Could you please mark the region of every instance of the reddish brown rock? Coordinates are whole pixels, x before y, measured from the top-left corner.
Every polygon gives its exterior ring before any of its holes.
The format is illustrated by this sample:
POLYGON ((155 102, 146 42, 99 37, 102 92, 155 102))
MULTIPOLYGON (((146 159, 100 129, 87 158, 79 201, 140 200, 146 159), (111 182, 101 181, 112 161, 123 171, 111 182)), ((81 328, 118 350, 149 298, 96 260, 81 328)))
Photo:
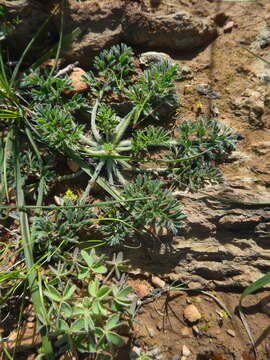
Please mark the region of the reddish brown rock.
POLYGON ((71 73, 69 75, 70 81, 71 79, 71 84, 74 89, 75 90, 65 90, 64 93, 66 95, 70 94, 73 92, 80 93, 86 91, 89 87, 89 85, 87 83, 83 82, 83 75, 87 74, 86 73, 84 70, 78 67, 75 67, 71 73))

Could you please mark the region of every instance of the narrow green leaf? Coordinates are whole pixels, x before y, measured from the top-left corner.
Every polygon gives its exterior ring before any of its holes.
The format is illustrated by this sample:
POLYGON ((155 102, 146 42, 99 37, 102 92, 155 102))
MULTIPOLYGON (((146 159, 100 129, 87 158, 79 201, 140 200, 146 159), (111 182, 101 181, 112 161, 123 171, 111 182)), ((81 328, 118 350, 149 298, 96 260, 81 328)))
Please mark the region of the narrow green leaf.
POLYGON ((245 297, 260 289, 267 284, 270 283, 270 274, 266 274, 266 275, 262 277, 256 281, 244 290, 240 298, 240 306, 242 306, 242 303, 245 297))

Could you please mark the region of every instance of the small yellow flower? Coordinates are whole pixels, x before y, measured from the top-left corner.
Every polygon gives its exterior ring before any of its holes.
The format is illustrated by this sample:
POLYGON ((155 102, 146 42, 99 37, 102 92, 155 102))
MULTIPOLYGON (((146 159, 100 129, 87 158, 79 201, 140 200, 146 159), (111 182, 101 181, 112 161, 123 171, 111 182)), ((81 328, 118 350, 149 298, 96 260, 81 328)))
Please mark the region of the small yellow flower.
POLYGON ((68 189, 65 194, 64 197, 65 198, 72 200, 77 200, 78 198, 78 196, 74 194, 74 192, 70 189, 68 189))

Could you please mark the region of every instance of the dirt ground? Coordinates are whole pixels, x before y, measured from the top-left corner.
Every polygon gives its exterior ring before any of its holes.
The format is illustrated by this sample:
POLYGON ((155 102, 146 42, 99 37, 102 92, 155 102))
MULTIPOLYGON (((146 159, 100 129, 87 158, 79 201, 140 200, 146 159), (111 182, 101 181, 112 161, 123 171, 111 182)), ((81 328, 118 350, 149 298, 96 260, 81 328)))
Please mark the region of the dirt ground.
MULTIPOLYGON (((258 35, 263 27, 270 26, 270 0, 247 1, 191 0, 144 0, 145 8, 148 12, 168 13, 174 9, 185 9, 202 18, 210 16, 215 18, 219 29, 219 37, 205 49, 194 53, 170 53, 171 58, 182 66, 189 66, 192 75, 177 83, 181 106, 176 117, 176 123, 187 118, 195 119, 198 114, 208 114, 215 104, 219 112, 219 120, 230 126, 242 136, 238 146, 240 161, 225 163, 222 167, 226 181, 247 183, 252 189, 267 191, 270 185, 270 106, 269 83, 262 83, 256 76, 256 67, 261 66, 259 60, 243 48, 254 43, 254 52, 263 58, 270 59, 270 44, 261 47, 256 45, 258 35), (257 124, 248 120, 248 107, 237 108, 235 102, 247 89, 264 93, 264 111, 257 124), (220 94, 220 98, 212 100, 198 94, 196 85, 208 83, 212 88, 220 94), (232 27, 226 30, 226 23, 232 27)), ((168 360, 250 360, 254 359, 250 341, 237 312, 237 308, 242 288, 238 292, 222 291, 217 290, 210 295, 187 291, 166 292, 161 297, 155 297, 153 302, 143 305, 136 318, 132 335, 132 341, 127 337, 127 346, 120 351, 119 359, 128 360, 131 349, 136 343, 146 352, 152 347, 158 347, 158 353, 152 358, 168 360), (194 304, 201 316, 197 322, 191 323, 186 320, 183 314, 187 304, 194 304), (223 302, 233 317, 227 317, 222 308, 211 295, 223 302), (183 345, 191 352, 187 356, 183 355, 183 345)), ((263 360, 270 359, 270 329, 269 312, 270 291, 264 291, 247 298, 244 303, 247 318, 258 352, 258 359, 263 360)), ((129 282, 135 289, 141 299, 157 286, 151 282, 151 270, 166 280, 166 273, 159 268, 151 269, 151 260, 145 255, 137 266, 142 268, 140 274, 136 275, 132 268, 129 282)), ((28 325, 33 323, 28 318, 25 322, 25 328, 34 329, 28 325)), ((128 257, 132 256, 132 251, 128 250, 128 257)), ((166 269, 166 258, 163 263, 166 269)))
MULTIPOLYGON (((177 121, 187 118, 195 118, 197 113, 208 114, 213 104, 217 106, 220 112, 219 119, 240 133, 243 138, 238 145, 238 151, 244 155, 242 162, 233 162, 222 166, 226 180, 234 182, 247 180, 250 187, 259 191, 269 189, 270 181, 270 153, 266 154, 256 150, 262 144, 270 143, 270 109, 268 101, 264 114, 264 125, 256 126, 248 122, 246 116, 239 116, 232 106, 235 99, 247 89, 262 87, 269 92, 269 83, 263 86, 255 75, 253 70, 259 60, 243 49, 240 44, 250 45, 254 43, 263 26, 270 25, 270 1, 257 1, 253 2, 237 1, 171 0, 161 2, 156 12, 168 12, 177 5, 201 17, 210 16, 215 17, 219 23, 219 37, 209 46, 201 52, 188 54, 170 54, 176 62, 189 67, 193 75, 191 79, 187 79, 178 83, 178 88, 181 104, 177 121), (220 99, 210 100, 200 96, 196 90, 196 84, 208 83, 221 95, 220 99), (234 21, 232 29, 227 32, 222 27, 230 21, 234 21)), ((214 294, 226 305, 233 318, 222 319, 219 314, 222 310, 216 302, 207 295, 183 293, 171 298, 166 295, 143 307, 143 313, 137 316, 134 332, 146 349, 154 345, 160 348, 164 359, 181 359, 184 344, 192 352, 186 359, 211 360, 250 360, 254 358, 247 334, 236 312, 241 292, 222 292, 218 291, 214 294), (202 318, 197 325, 198 331, 183 319, 183 310, 190 301, 201 311, 202 318)), ((269 315, 262 304, 269 301, 269 291, 247 297, 245 302, 247 319, 257 347, 259 359, 270 359, 270 328, 269 315)), ((140 292, 152 286, 147 272, 145 279, 134 279, 130 282, 140 292)), ((264 58, 269 58, 269 46, 264 48, 256 47, 255 53, 264 58)), ((151 4, 144 1, 150 12, 151 4)))

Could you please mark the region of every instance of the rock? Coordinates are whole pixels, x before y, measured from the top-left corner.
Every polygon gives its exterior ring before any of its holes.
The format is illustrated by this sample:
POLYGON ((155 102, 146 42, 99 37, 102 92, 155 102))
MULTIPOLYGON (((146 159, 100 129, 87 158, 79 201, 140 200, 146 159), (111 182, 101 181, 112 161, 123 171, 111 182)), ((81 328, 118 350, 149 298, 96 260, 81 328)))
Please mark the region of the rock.
POLYGON ((218 221, 218 226, 223 229, 226 229, 230 231, 238 230, 239 231, 242 229, 249 227, 255 227, 261 220, 260 216, 254 216, 251 218, 247 217, 244 211, 239 210, 231 214, 222 216, 218 221))
POLYGON ((182 337, 190 337, 192 335, 191 332, 190 328, 185 326, 186 327, 182 327, 180 330, 180 333, 182 337))
POLYGON ((265 141, 261 142, 256 142, 256 144, 252 146, 252 150, 256 153, 260 155, 266 155, 270 153, 270 141, 265 141))
POLYGON ((235 99, 232 104, 232 108, 241 111, 238 115, 243 115, 247 117, 250 124, 256 127, 264 127, 270 123, 269 119, 263 119, 263 115, 265 110, 265 106, 268 101, 268 95, 267 90, 262 87, 260 87, 255 90, 253 89, 248 89, 240 95, 242 96, 235 99))
POLYGON ((196 290, 201 289, 202 287, 201 283, 199 282, 192 281, 188 283, 188 285, 189 289, 196 290))
POLYGON ((149 13, 143 10, 143 6, 139 7, 138 3, 133 2, 129 2, 126 7, 125 16, 122 22, 123 26, 122 40, 123 40, 134 46, 141 46, 145 48, 163 50, 172 50, 174 51, 195 49, 208 44, 216 38, 218 34, 213 20, 209 18, 200 19, 194 16, 190 13, 186 11, 179 11, 176 7, 176 12, 168 14, 159 14, 149 13))
POLYGON ((228 21, 223 27, 223 29, 224 33, 231 32, 233 28, 235 25, 236 24, 232 21, 228 21))
POLYGON ((210 106, 210 111, 212 116, 214 117, 218 117, 220 112, 219 113, 219 109, 217 105, 213 103, 211 103, 210 106))
POLYGON ((194 323, 200 320, 201 319, 201 315, 199 311, 195 305, 194 304, 190 304, 185 307, 183 314, 186 320, 187 320, 191 323, 194 323))
POLYGON ((155 332, 153 328, 149 327, 148 328, 148 332, 150 337, 153 338, 155 336, 155 332))
POLYGON ((231 153, 226 160, 228 162, 244 162, 250 159, 250 157, 246 154, 239 151, 234 151, 232 152, 231 153))
POLYGON ((176 355, 172 357, 171 360, 181 360, 181 357, 177 355, 176 355))
POLYGON ((149 52, 145 52, 140 55, 139 59, 140 63, 146 67, 148 67, 158 63, 165 60, 169 62, 172 66, 174 64, 173 60, 168 54, 160 52, 150 51, 149 52))
POLYGON ((203 95, 207 98, 214 99, 220 98, 221 96, 218 92, 214 91, 210 85, 208 84, 199 84, 196 88, 197 92, 201 95, 203 95))
POLYGON ((235 337, 236 336, 235 331, 232 330, 232 329, 228 329, 226 330, 229 335, 233 337, 235 337))
POLYGON ((191 355, 191 351, 189 349, 186 345, 183 345, 182 350, 182 355, 187 357, 191 355))
MULTIPOLYGON (((214 20, 208 17, 200 18, 187 11, 179 10, 178 6, 170 13, 158 13, 145 11, 145 4, 135 1, 116 0, 112 1, 102 1, 102 5, 96 1, 88 1, 80 2, 72 0, 67 0, 65 5, 64 18, 64 33, 67 34, 76 29, 80 28, 80 36, 69 45, 68 49, 64 49, 63 56, 69 62, 79 61, 82 67, 88 66, 95 55, 104 49, 121 42, 127 43, 131 46, 139 46, 150 50, 155 49, 163 51, 169 50, 178 51, 191 51, 206 46, 214 40, 218 35, 214 20)), ((22 20, 9 40, 9 44, 19 55, 47 17, 49 13, 45 3, 22 0, 19 7, 16 1, 12 1, 10 6, 13 11, 14 18, 17 16, 22 20)), ((42 34, 41 44, 37 50, 43 49, 50 39, 58 33, 59 17, 54 17, 55 26, 50 26, 50 30, 42 34)), ((155 9, 160 0, 151 0, 152 5, 155 9)))
POLYGON ((270 64, 270 59, 269 54, 268 56, 264 56, 265 62, 259 59, 255 59, 251 64, 247 66, 248 71, 255 77, 261 81, 262 83, 269 84, 270 82, 270 66, 267 62, 267 60, 270 64))
POLYGON ((165 281, 156 276, 153 276, 152 274, 151 280, 152 284, 157 288, 164 288, 166 284, 165 281))
POLYGON ((264 298, 263 298, 260 303, 261 309, 263 312, 264 313, 269 316, 270 316, 270 297, 268 296, 264 298))
MULTIPOLYGON (((269 271, 270 249, 269 233, 270 229, 270 206, 260 207, 249 207, 239 208, 208 197, 202 194, 191 194, 178 192, 174 195, 185 206, 186 225, 182 232, 181 236, 175 236, 173 247, 181 256, 172 271, 167 276, 172 281, 178 281, 191 285, 195 282, 197 287, 212 289, 219 285, 225 288, 244 287, 250 285, 255 278, 261 277, 269 271)), ((270 195, 267 191, 254 189, 254 179, 247 181, 246 177, 241 176, 231 180, 230 184, 226 184, 210 187, 205 191, 210 194, 242 201, 259 202, 270 202, 270 195)), ((263 144, 269 144, 265 141, 257 144, 256 151, 262 150, 263 155, 267 157, 267 149, 263 149, 263 144)))
POLYGON ((202 335, 202 333, 200 329, 196 326, 192 326, 193 331, 195 335, 200 336, 202 335))
MULTIPOLYGON (((17 18, 20 20, 16 27, 14 32, 9 36, 8 40, 9 48, 12 48, 12 54, 17 61, 21 57, 22 52, 31 40, 34 34, 36 34, 38 30, 47 18, 46 6, 39 2, 27 0, 5 1, 1 0, 0 3, 6 6, 9 14, 12 14, 13 19, 17 18)), ((39 42, 36 42, 32 47, 30 52, 27 56, 36 61, 36 54, 41 52, 49 45, 51 40, 49 39, 52 34, 52 30, 43 31, 39 37, 39 42)))
POLYGON ((156 357, 160 354, 161 350, 160 347, 156 346, 155 346, 151 349, 149 349, 148 353, 147 351, 147 356, 152 357, 156 359, 156 357))
POLYGON ((146 284, 143 282, 140 283, 132 284, 132 286, 139 297, 141 297, 141 298, 146 296, 150 291, 150 286, 146 284))
POLYGON ((257 36, 256 42, 262 49, 268 47, 266 46, 270 45, 270 27, 268 26, 263 26, 258 35, 257 36))
POLYGON ((130 360, 134 360, 140 357, 142 351, 140 347, 136 346, 133 346, 130 352, 129 357, 130 360))
POLYGON ((86 73, 84 70, 78 67, 75 67, 69 75, 68 75, 71 81, 71 84, 74 89, 75 90, 64 90, 64 94, 66 94, 67 95, 75 92, 78 93, 84 92, 86 90, 91 86, 85 82, 83 82, 83 77, 86 73))
POLYGON ((189 80, 193 78, 193 75, 191 70, 189 66, 182 66, 180 69, 180 80, 189 80))

